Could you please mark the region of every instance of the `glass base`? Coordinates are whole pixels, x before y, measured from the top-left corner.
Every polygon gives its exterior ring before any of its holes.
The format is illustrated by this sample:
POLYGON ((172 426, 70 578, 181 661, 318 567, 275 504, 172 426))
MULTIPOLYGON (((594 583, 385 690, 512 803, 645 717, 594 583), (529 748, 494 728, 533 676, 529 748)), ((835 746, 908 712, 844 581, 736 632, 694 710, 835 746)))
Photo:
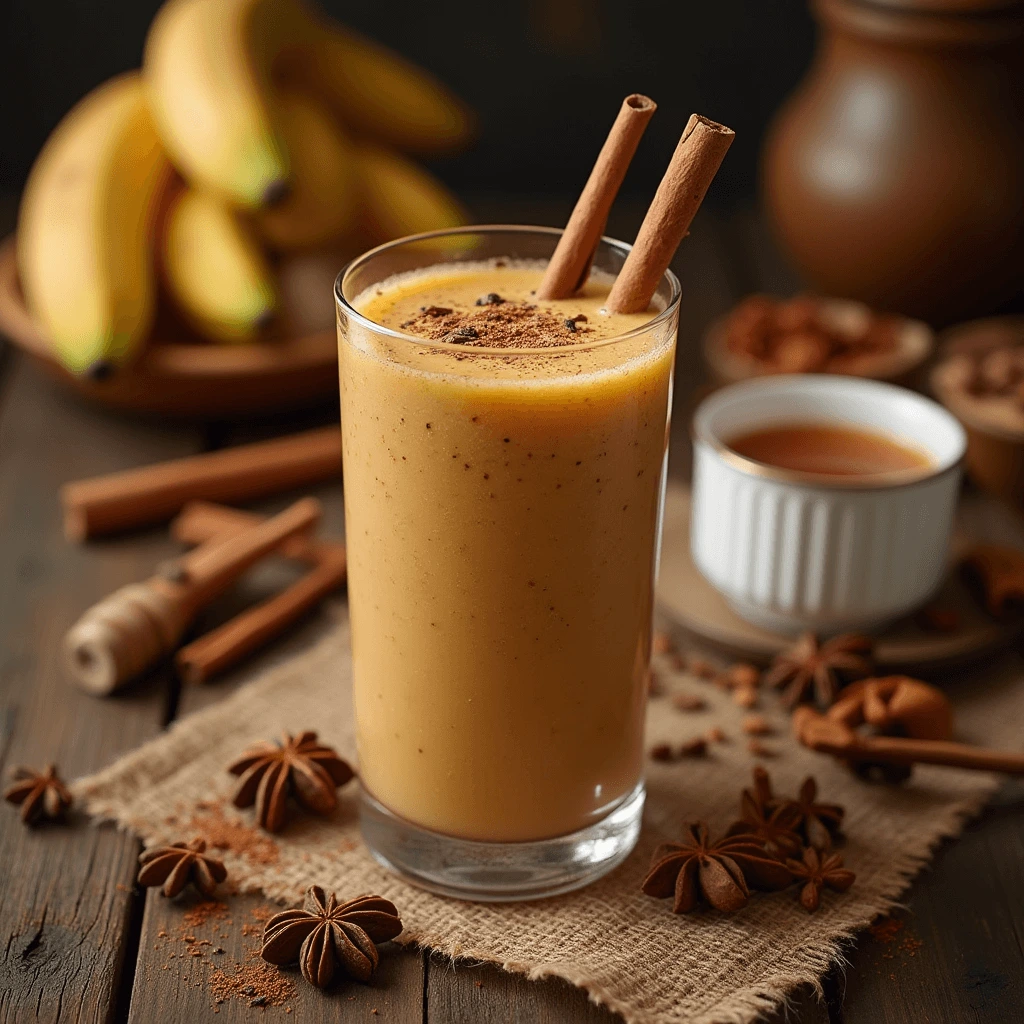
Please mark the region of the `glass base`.
POLYGON ((569 835, 533 842, 497 843, 464 840, 423 829, 396 816, 364 791, 361 798, 360 820, 363 837, 372 855, 384 866, 424 889, 443 895, 469 900, 495 902, 536 899, 562 894, 590 884, 620 864, 634 848, 639 835, 646 790, 642 781, 599 822, 569 835))

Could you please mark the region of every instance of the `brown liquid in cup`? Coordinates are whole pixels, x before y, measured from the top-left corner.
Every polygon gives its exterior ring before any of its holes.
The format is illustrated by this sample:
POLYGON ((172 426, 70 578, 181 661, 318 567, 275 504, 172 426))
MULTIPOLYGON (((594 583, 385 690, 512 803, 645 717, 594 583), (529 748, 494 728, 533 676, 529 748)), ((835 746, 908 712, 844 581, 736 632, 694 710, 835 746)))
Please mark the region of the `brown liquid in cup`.
POLYGON ((829 477, 871 476, 929 470, 934 463, 927 454, 888 435, 854 427, 796 423, 778 425, 749 432, 729 440, 729 447, 738 454, 761 463, 787 470, 829 477))

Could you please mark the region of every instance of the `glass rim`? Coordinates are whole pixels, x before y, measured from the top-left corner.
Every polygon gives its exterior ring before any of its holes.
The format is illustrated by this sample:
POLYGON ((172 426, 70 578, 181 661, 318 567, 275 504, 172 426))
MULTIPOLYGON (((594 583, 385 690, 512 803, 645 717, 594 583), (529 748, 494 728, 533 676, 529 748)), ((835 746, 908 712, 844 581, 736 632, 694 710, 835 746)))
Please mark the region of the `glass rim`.
MULTIPOLYGON (((547 356, 592 350, 629 340, 661 326, 675 314, 681 302, 682 288, 678 278, 671 269, 666 269, 661 279, 669 281, 670 293, 666 306, 648 321, 626 332, 592 342, 583 341, 541 348, 502 348, 473 346, 424 338, 376 323, 360 313, 344 295, 343 288, 346 279, 361 266, 383 253, 410 243, 463 234, 533 233, 560 236, 564 229, 547 226, 503 224, 484 224, 441 229, 409 235, 377 246, 350 260, 337 275, 334 287, 335 302, 343 307, 346 313, 364 327, 400 341, 466 355, 497 356, 518 355, 547 356)), ((598 244, 604 243, 627 255, 633 246, 609 236, 602 236, 598 244)))

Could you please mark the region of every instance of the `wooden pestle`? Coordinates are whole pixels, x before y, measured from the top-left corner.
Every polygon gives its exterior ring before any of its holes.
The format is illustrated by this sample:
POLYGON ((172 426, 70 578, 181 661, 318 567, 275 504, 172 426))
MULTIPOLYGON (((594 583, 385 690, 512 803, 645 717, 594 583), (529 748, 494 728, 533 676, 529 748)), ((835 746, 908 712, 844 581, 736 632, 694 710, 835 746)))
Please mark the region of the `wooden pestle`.
POLYGON ((863 736, 839 720, 821 715, 809 706, 797 708, 793 716, 794 733, 800 742, 809 748, 854 762, 866 761, 902 765, 920 763, 1024 775, 1024 754, 999 751, 951 741, 881 736, 863 736))
POLYGON ((212 540, 164 566, 149 580, 121 588, 88 610, 70 629, 64 640, 65 661, 70 675, 83 688, 95 694, 106 695, 133 678, 175 648, 185 630, 201 609, 227 588, 251 566, 290 539, 315 527, 323 511, 317 499, 303 498, 279 514, 232 535, 212 540))

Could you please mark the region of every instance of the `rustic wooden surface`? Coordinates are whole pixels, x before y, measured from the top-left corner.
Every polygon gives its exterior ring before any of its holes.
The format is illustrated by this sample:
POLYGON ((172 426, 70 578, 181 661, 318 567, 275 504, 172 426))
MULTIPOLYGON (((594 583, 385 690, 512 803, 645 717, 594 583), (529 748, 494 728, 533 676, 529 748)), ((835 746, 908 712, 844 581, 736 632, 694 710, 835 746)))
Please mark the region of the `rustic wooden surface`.
MULTIPOLYGON (((171 426, 113 418, 70 399, 11 353, 0 353, 0 765, 57 760, 70 778, 97 769, 156 733, 173 719, 219 699, 242 680, 240 672, 207 687, 181 689, 168 671, 159 671, 110 700, 93 700, 68 685, 61 674, 57 643, 84 607, 122 583, 142 577, 173 549, 159 529, 86 547, 71 547, 62 541, 55 490, 68 479, 294 429, 330 419, 332 409, 246 425, 171 426)), ((240 1021, 262 1012, 285 1020, 284 1008, 252 1009, 245 999, 212 1000, 209 980, 218 963, 240 961, 254 946, 265 901, 253 896, 231 898, 232 925, 196 926, 196 939, 210 934, 225 953, 186 956, 181 906, 133 886, 138 843, 108 827, 96 828, 75 815, 67 825, 26 830, 9 807, 0 817, 0 1021, 240 1021)), ((774 1023, 843 1024, 971 1022, 995 1024, 1024 1020, 1024 786, 1007 785, 991 809, 956 842, 946 843, 910 890, 899 936, 888 944, 863 935, 847 948, 847 960, 823 979, 823 992, 799 991, 774 1023)), ((386 950, 372 986, 348 985, 327 996, 299 982, 288 1004, 292 1020, 369 1020, 471 1024, 509 1021, 592 1024, 620 1019, 563 982, 534 983, 496 969, 394 948, 386 950)), ((743 293, 757 287, 786 292, 794 286, 755 217, 700 218, 676 262, 686 290, 681 321, 673 475, 688 472, 685 414, 701 376, 695 353, 702 328, 743 293)), ((561 223, 565 205, 477 203, 480 220, 561 223)), ((269 565, 209 613, 212 622, 279 585, 281 569, 269 565)), ((329 533, 342 531, 341 488, 321 487, 329 533)), ((609 233, 632 238, 640 211, 626 207, 610 223, 609 233)))

